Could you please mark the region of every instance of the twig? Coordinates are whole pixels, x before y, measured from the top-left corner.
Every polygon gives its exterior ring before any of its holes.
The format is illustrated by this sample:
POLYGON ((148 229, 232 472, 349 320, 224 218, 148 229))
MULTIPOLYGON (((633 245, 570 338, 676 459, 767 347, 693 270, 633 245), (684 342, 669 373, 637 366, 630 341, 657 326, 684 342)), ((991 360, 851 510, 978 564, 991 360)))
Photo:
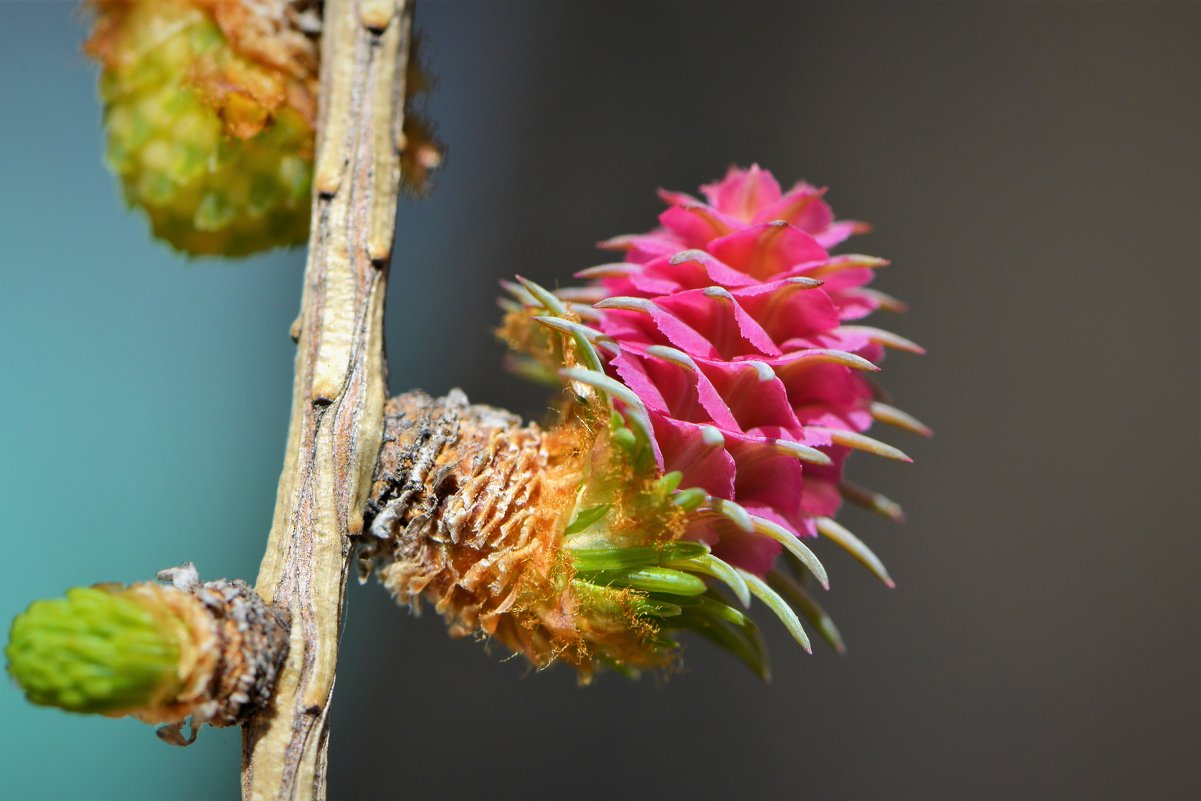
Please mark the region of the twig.
POLYGON ((329 714, 352 537, 362 531, 362 514, 380 442, 386 387, 383 329, 385 291, 400 173, 405 66, 408 53, 411 4, 405 0, 326 0, 324 17, 320 103, 312 225, 301 312, 292 335, 299 341, 287 450, 269 540, 256 587, 266 600, 290 612, 292 624, 289 656, 277 682, 273 708, 244 727, 242 797, 259 801, 318 801, 325 798, 329 714))

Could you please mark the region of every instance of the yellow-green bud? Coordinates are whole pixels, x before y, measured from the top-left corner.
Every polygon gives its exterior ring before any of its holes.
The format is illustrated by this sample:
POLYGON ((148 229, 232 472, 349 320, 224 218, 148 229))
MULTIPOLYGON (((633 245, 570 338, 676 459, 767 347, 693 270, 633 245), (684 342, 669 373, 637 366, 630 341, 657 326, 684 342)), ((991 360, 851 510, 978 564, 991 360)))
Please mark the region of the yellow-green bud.
POLYGON ((203 722, 222 727, 240 723, 269 703, 275 680, 288 648, 288 615, 269 605, 250 586, 239 580, 219 580, 202 583, 191 564, 159 572, 160 582, 140 582, 127 587, 108 585, 68 589, 65 598, 36 601, 13 622, 6 651, 9 671, 33 703, 84 713, 133 716, 149 723, 165 723, 158 734, 175 745, 191 742, 179 732, 185 720, 191 720, 193 733, 203 722))
POLYGON ((36 601, 13 622, 6 651, 8 669, 32 703, 85 713, 118 713, 154 703, 173 695, 179 686, 178 666, 181 648, 182 621, 161 609, 153 609, 138 596, 105 587, 69 589, 65 598, 36 601))

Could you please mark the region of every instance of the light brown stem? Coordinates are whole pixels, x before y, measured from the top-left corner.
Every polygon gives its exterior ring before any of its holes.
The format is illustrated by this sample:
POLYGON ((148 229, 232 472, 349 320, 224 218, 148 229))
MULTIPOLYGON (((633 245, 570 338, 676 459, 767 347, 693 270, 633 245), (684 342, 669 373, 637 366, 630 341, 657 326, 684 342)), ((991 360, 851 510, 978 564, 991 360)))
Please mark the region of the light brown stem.
POLYGON ((301 310, 294 335, 298 340, 291 423, 272 527, 256 585, 262 597, 291 614, 290 651, 276 685, 273 706, 244 727, 242 797, 259 801, 304 801, 325 799, 329 714, 352 536, 361 533, 363 509, 380 443, 386 387, 383 330, 384 299, 400 174, 405 66, 409 48, 410 1, 404 0, 325 0, 320 98, 312 223, 301 310))

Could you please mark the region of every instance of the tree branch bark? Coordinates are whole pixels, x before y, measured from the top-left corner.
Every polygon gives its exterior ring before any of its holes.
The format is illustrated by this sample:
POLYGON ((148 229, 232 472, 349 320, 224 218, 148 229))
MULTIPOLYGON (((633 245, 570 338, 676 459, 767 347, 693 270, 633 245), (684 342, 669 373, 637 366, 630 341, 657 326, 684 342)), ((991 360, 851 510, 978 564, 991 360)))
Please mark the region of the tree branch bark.
POLYGON ((293 333, 298 343, 290 428, 272 527, 256 585, 261 596, 291 614, 290 651, 277 683, 272 708, 244 726, 242 798, 258 801, 319 801, 325 798, 329 715, 352 537, 362 531, 362 515, 380 443, 386 390, 383 326, 386 278, 400 177, 405 69, 409 51, 410 0, 326 0, 323 26, 321 81, 312 224, 300 315, 293 333))

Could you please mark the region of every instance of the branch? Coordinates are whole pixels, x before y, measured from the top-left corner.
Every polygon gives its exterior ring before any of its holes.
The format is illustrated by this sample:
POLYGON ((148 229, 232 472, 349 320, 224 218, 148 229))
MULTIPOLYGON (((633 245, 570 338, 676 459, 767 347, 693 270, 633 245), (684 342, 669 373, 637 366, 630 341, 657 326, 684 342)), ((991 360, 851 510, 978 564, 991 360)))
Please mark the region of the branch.
POLYGON ((322 46, 322 65, 312 224, 301 311, 293 333, 298 342, 291 422, 273 523, 256 585, 264 599, 290 612, 292 623, 289 655, 279 678, 272 708, 245 725, 243 747, 243 798, 263 801, 325 799, 329 714, 352 537, 362 531, 362 513, 380 443, 386 387, 383 330, 385 291, 400 174, 405 66, 408 54, 411 4, 403 0, 326 0, 322 46))

